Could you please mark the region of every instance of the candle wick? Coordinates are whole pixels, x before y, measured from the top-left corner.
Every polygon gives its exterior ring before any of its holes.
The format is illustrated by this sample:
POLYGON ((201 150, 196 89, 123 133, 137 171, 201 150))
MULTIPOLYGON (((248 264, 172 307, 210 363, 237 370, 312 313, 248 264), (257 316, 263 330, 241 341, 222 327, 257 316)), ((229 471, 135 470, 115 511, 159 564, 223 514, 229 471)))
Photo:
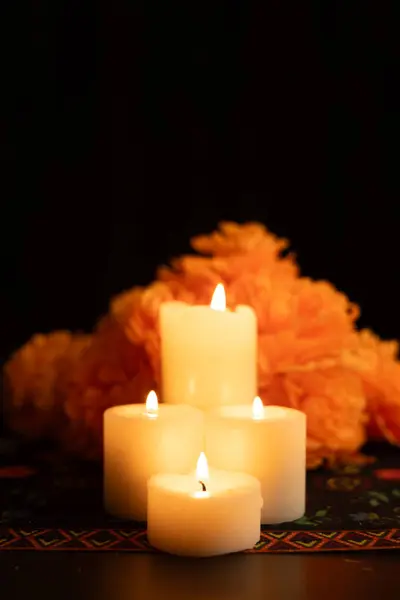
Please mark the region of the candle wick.
POLYGON ((207 491, 206 488, 205 484, 201 481, 199 481, 199 482, 202 487, 202 491, 205 492, 207 491))

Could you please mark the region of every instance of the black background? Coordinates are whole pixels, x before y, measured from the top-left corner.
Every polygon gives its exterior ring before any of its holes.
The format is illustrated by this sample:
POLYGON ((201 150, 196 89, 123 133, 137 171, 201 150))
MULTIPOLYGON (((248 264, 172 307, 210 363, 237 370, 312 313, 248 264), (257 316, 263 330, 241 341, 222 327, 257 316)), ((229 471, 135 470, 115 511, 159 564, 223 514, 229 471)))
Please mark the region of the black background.
POLYGON ((1 21, 8 33, 2 77, 2 164, 1 236, 4 291, 0 340, 3 359, 34 332, 59 328, 88 329, 106 309, 109 297, 125 288, 150 281, 158 264, 188 249, 189 236, 214 229, 220 219, 262 221, 277 234, 290 237, 305 275, 330 279, 364 309, 361 324, 374 327, 383 337, 400 337, 398 177, 400 122, 396 79, 399 65, 397 45, 398 23, 394 4, 367 2, 233 2, 209 6, 191 2, 177 8, 168 3, 114 1, 108 4, 87 0, 36 1, 26 4, 4 3, 1 21))

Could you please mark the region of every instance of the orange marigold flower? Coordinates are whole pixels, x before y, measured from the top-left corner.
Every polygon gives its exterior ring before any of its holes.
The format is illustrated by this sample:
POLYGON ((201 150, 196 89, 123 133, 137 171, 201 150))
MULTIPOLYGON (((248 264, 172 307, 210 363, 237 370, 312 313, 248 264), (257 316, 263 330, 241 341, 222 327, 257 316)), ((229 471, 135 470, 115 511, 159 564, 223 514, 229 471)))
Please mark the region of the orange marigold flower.
POLYGON ((149 390, 154 387, 154 379, 145 350, 133 344, 126 336, 113 317, 107 317, 100 322, 95 334, 67 383, 64 405, 64 412, 68 419, 68 425, 62 433, 62 444, 69 452, 90 458, 101 457, 103 413, 106 409, 116 405, 143 402, 149 390))
POLYGON ((221 222, 217 230, 208 235, 202 235, 194 237, 191 241, 192 246, 198 253, 216 256, 230 256, 240 254, 246 254, 250 251, 262 248, 264 252, 275 258, 288 246, 288 241, 279 238, 267 231, 266 227, 260 223, 254 222, 252 223, 240 224, 233 222, 221 222))
POLYGON ((382 341, 369 330, 363 330, 356 336, 357 346, 352 356, 353 369, 358 370, 366 394, 369 417, 368 429, 370 437, 377 437, 384 438, 394 444, 400 444, 400 365, 397 359, 399 347, 397 341, 382 341))
POLYGON ((66 331, 59 331, 47 335, 37 334, 12 356, 4 368, 6 393, 5 412, 8 423, 14 430, 28 437, 52 437, 57 434, 56 424, 64 420, 63 405, 64 381, 76 367, 83 352, 90 342, 92 336, 84 335, 73 335, 66 331))
POLYGON ((324 459, 328 460, 335 456, 348 456, 356 452, 365 441, 366 404, 361 382, 357 375, 346 369, 336 367, 327 369, 304 372, 294 372, 275 376, 270 385, 265 389, 259 390, 265 403, 283 405, 303 411, 307 417, 307 456, 309 466, 317 466, 324 459))
POLYGON ((118 296, 111 302, 110 311, 113 318, 119 325, 126 336, 133 344, 144 349, 148 357, 157 380, 159 379, 160 369, 160 344, 158 322, 159 307, 161 303, 169 300, 173 300, 174 296, 168 286, 160 282, 156 282, 145 288, 135 288, 118 296))
POLYGON ((314 369, 318 366, 328 367, 339 363, 341 355, 349 342, 352 334, 357 311, 347 298, 327 282, 315 282, 305 278, 300 278, 292 281, 272 280, 263 274, 258 277, 245 276, 241 278, 232 286, 234 295, 239 302, 251 305, 256 310, 259 332, 259 381, 261 386, 265 385, 273 374, 282 372, 314 369))
POLYGON ((298 273, 298 269, 292 257, 282 258, 282 252, 289 246, 287 241, 276 237, 269 233, 263 225, 256 223, 241 225, 234 223, 225 222, 220 224, 219 230, 207 236, 199 236, 191 239, 191 245, 197 252, 211 256, 206 257, 198 256, 186 256, 176 259, 172 263, 172 269, 164 267, 159 270, 158 277, 163 281, 178 284, 178 288, 194 289, 202 294, 207 293, 207 300, 210 293, 221 280, 226 285, 237 280, 239 274, 263 272, 273 277, 295 277, 298 273), (208 288, 205 293, 203 287, 208 284, 208 288))

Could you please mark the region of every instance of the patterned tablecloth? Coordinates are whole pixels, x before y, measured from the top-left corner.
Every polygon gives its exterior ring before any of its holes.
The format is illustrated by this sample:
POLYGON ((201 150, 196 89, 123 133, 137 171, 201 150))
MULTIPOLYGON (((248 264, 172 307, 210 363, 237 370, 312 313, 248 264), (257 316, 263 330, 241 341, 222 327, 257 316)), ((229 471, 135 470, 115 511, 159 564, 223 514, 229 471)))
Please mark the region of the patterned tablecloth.
MULTIPOLYGON (((38 446, 25 447, 10 439, 0 438, 0 550, 70 550, 154 552, 147 541, 145 524, 117 520, 105 514, 102 505, 102 473, 99 465, 68 462, 48 448, 38 446)), ((349 466, 334 471, 320 470, 307 474, 307 515, 295 522, 263 528, 260 541, 251 552, 303 552, 394 549, 400 549, 400 450, 383 445, 368 448, 368 453, 376 457, 376 462, 366 467, 349 466)))

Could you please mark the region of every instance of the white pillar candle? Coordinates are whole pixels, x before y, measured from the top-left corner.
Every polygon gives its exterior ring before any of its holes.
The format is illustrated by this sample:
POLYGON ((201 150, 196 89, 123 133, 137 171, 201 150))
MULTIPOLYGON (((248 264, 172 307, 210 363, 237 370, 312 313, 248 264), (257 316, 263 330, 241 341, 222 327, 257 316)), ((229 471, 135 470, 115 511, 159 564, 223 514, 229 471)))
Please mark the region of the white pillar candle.
POLYGON ((237 552, 252 548, 260 539, 260 514, 262 501, 260 483, 254 477, 242 473, 211 470, 209 477, 206 457, 201 453, 196 472, 190 475, 160 474, 153 476, 148 482, 148 538, 151 545, 160 550, 183 556, 210 556, 237 552))
POLYGON ((257 388, 257 323, 255 313, 250 306, 238 306, 235 311, 227 310, 223 285, 219 284, 216 289, 210 306, 193 306, 180 302, 167 302, 160 306, 161 351, 163 400, 167 403, 186 403, 205 409, 218 405, 230 405, 241 404, 254 398, 257 388))
POLYGON ((104 501, 106 510, 114 516, 143 521, 147 515, 147 481, 151 475, 160 472, 188 473, 203 447, 204 425, 202 412, 188 405, 174 406, 158 405, 157 397, 154 392, 150 392, 146 404, 138 404, 112 407, 104 412, 104 501))
POLYGON ((242 471, 251 474, 261 482, 263 505, 261 516, 262 525, 293 521, 304 515, 305 509, 306 451, 306 418, 304 413, 293 409, 276 406, 263 406, 261 399, 257 397, 252 404, 232 407, 221 407, 211 411, 206 420, 206 449, 210 462, 217 468, 242 471))

